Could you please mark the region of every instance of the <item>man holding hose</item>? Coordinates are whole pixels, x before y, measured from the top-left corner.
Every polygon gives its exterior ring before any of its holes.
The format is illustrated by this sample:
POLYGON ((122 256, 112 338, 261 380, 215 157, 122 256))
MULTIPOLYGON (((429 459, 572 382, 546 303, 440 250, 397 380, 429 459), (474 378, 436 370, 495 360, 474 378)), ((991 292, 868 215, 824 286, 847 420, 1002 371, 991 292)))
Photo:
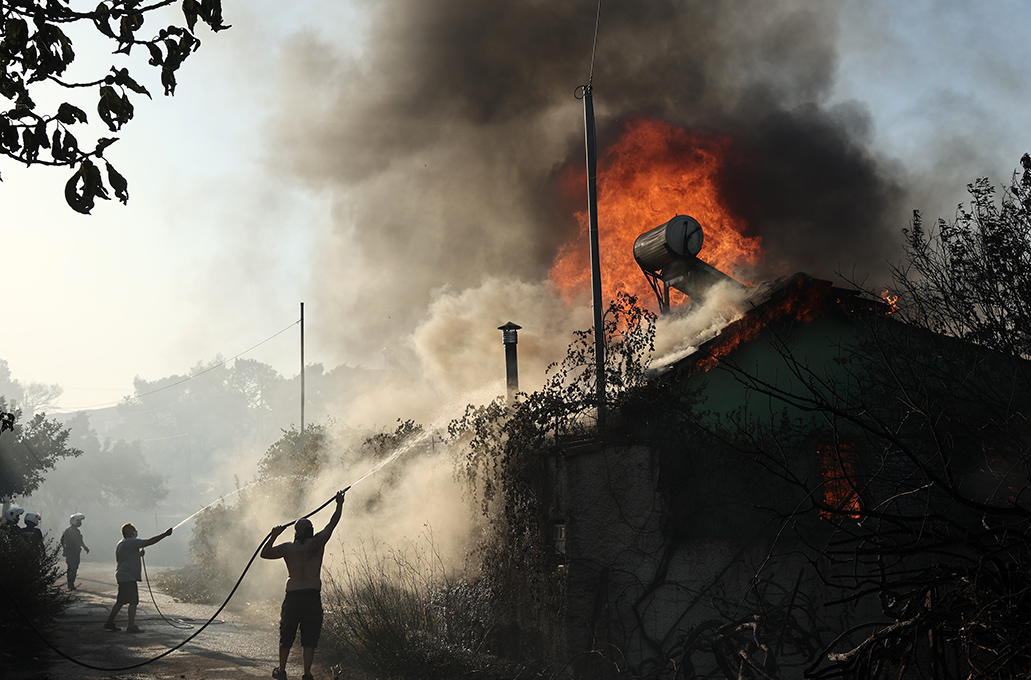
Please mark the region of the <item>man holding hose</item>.
POLYGON ((116 546, 115 554, 117 563, 116 578, 118 589, 116 600, 103 627, 113 632, 121 629, 115 625, 115 618, 123 605, 128 605, 128 621, 126 633, 142 633, 142 629, 135 625, 136 612, 139 601, 138 582, 142 580, 142 558, 144 549, 171 535, 173 530, 171 527, 164 532, 148 539, 139 539, 137 529, 129 522, 121 527, 122 539, 116 546))
POLYGON ((307 519, 300 519, 294 525, 295 532, 293 541, 274 545, 276 539, 289 525, 274 526, 260 554, 263 559, 284 559, 288 570, 286 592, 281 611, 279 658, 279 666, 273 670, 272 677, 278 680, 286 680, 286 663, 299 626, 301 634, 304 674, 301 680, 312 680, 311 667, 322 626, 323 614, 321 599, 321 568, 326 545, 341 517, 346 488, 335 495, 336 506, 332 516, 323 530, 314 534, 312 523, 307 519))

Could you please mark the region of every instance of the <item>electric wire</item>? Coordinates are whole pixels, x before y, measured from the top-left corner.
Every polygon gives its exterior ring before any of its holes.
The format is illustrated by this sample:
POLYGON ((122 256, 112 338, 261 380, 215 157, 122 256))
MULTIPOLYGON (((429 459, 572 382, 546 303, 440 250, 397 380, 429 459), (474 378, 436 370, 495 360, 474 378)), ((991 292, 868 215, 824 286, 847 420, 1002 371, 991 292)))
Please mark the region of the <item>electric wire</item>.
POLYGON ((300 323, 299 319, 277 333, 230 358, 226 359, 203 370, 175 382, 136 396, 137 399, 157 393, 175 387, 221 367, 230 362, 252 351, 258 347, 272 340, 300 323))
POLYGON ((593 76, 595 64, 600 24, 600 20, 601 0, 599 0, 597 5, 596 22, 592 47, 591 61, 588 80, 587 84, 577 86, 574 90, 574 97, 579 100, 590 94, 593 88, 593 76))
POLYGON ((589 74, 588 84, 587 87, 590 88, 593 81, 593 76, 596 54, 600 21, 601 0, 599 0, 597 5, 596 22, 592 49, 591 64, 589 74))
MULTIPOLYGON (((139 399, 143 397, 149 396, 180 385, 191 380, 223 366, 228 363, 250 352, 284 333, 300 323, 299 319, 271 336, 247 349, 233 356, 196 373, 175 382, 135 396, 134 398, 139 399)), ((70 408, 54 409, 60 411, 77 411, 92 408, 96 408, 119 404, 120 401, 89 405, 76 408, 70 408)))

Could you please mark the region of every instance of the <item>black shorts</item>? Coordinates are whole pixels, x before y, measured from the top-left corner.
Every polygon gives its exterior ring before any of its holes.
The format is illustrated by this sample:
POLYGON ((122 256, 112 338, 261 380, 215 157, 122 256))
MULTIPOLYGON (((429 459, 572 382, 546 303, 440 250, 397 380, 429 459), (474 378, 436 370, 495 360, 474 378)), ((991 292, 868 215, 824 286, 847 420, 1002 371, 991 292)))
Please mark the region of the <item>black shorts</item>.
POLYGON ((280 628, 280 647, 288 648, 292 646, 295 640, 298 627, 300 627, 302 647, 316 647, 321 633, 323 618, 323 613, 320 591, 314 589, 289 591, 287 592, 282 605, 280 628))
POLYGON ((127 582, 118 582, 118 591, 115 605, 137 605, 139 602, 138 585, 136 581, 131 581, 127 582))

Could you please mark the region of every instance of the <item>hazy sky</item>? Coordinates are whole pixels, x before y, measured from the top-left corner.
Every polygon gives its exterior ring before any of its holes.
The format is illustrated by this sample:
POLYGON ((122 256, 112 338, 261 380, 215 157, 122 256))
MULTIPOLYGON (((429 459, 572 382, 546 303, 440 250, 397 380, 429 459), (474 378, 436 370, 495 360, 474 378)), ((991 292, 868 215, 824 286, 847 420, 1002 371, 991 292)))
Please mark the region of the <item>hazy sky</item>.
MULTIPOLYGON (((498 171, 464 152, 463 142, 490 147, 498 131, 517 140, 541 123, 540 142, 562 151, 519 160, 517 171, 562 162, 572 141, 582 137, 582 107, 570 94, 586 77, 593 24, 562 25, 565 13, 554 11, 550 28, 539 15, 524 33, 574 41, 571 77, 554 84, 562 92, 527 117, 506 117, 456 90, 456 124, 448 108, 419 89, 435 72, 404 60, 435 43, 476 39, 479 49, 504 48, 499 60, 516 64, 548 46, 477 35, 453 16, 467 6, 460 0, 405 2, 223 0, 224 17, 233 28, 218 35, 201 32, 202 46, 180 72, 176 97, 166 98, 142 65, 133 71, 156 94, 153 102, 136 97, 136 116, 106 155, 129 181, 129 206, 104 201, 86 218, 65 205, 62 192, 67 173, 0 164, 0 220, 3 226, 4 333, 0 333, 0 352, 17 380, 62 384, 61 407, 73 409, 115 402, 131 392, 134 375, 151 380, 184 372, 197 361, 240 353, 294 323, 305 301, 307 361, 383 367, 382 346, 433 352, 431 313, 457 296, 498 312, 483 319, 483 337, 501 361, 500 335, 495 329, 534 291, 501 302, 480 292, 494 271, 510 270, 530 287, 548 256, 534 251, 524 265, 508 267, 506 258, 519 258, 522 231, 470 255, 482 264, 439 271, 434 243, 450 256, 469 243, 439 243, 453 223, 458 240, 475 241, 478 230, 504 232, 503 212, 519 223, 532 221, 514 193, 493 195, 490 185, 498 171), (481 181, 482 206, 425 198, 481 181), (425 132, 412 124, 424 100, 432 125, 424 143, 411 142, 425 132), (395 225, 375 240, 354 233, 378 230, 377 205, 395 225), (402 178, 423 172, 408 196, 402 178), (410 101, 396 91, 403 87, 416 94, 410 101), (392 205, 412 202, 407 214, 392 205), (394 239, 399 257, 387 257, 394 239)), ((830 79, 811 99, 829 111, 840 102, 869 115, 863 141, 907 185, 909 201, 935 218, 963 199, 963 185, 981 175, 1005 181, 1031 143, 1026 106, 1031 96, 1031 8, 1019 1, 962 2, 849 0, 837 6, 819 2, 822 22, 814 22, 830 79)), ((292 376, 300 367, 296 327, 248 355, 292 376)), ((599 109, 605 107, 604 57, 618 12, 603 1, 596 92, 599 109)), ((703 50, 710 36, 692 35, 699 27, 684 25, 683 40, 703 50)), ((776 81, 782 74, 777 64, 755 64, 755 72, 776 81)), ((469 67, 469 55, 456 48, 451 70, 469 67)), ((593 19, 596 2, 576 0, 580 13, 593 19)), ((785 1, 784 22, 808 3, 785 1)), ((504 153, 521 154, 520 145, 499 143, 504 153)), ((494 29, 520 20, 490 17, 494 29)), ((730 20, 746 21, 750 13, 735 12, 730 20)), ((763 36, 763 24, 745 33, 763 36)))

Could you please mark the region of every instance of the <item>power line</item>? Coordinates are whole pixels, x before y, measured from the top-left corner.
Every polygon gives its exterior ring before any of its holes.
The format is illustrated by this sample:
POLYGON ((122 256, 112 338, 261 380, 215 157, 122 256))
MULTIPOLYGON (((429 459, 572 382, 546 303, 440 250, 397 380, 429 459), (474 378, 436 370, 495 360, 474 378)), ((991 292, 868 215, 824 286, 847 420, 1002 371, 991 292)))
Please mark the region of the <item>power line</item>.
MULTIPOLYGON (((250 352, 284 333, 300 323, 299 319, 271 336, 234 356, 224 360, 192 375, 175 382, 135 396, 137 399, 155 394, 180 385, 216 369, 250 352)), ((121 401, 116 401, 73 408, 58 408, 53 410, 63 412, 72 412, 95 408, 101 408, 119 404, 121 401)))
POLYGON ((592 85, 594 70, 600 23, 601 0, 599 0, 597 5, 596 22, 592 50, 590 71, 589 73, 588 88, 592 85))

